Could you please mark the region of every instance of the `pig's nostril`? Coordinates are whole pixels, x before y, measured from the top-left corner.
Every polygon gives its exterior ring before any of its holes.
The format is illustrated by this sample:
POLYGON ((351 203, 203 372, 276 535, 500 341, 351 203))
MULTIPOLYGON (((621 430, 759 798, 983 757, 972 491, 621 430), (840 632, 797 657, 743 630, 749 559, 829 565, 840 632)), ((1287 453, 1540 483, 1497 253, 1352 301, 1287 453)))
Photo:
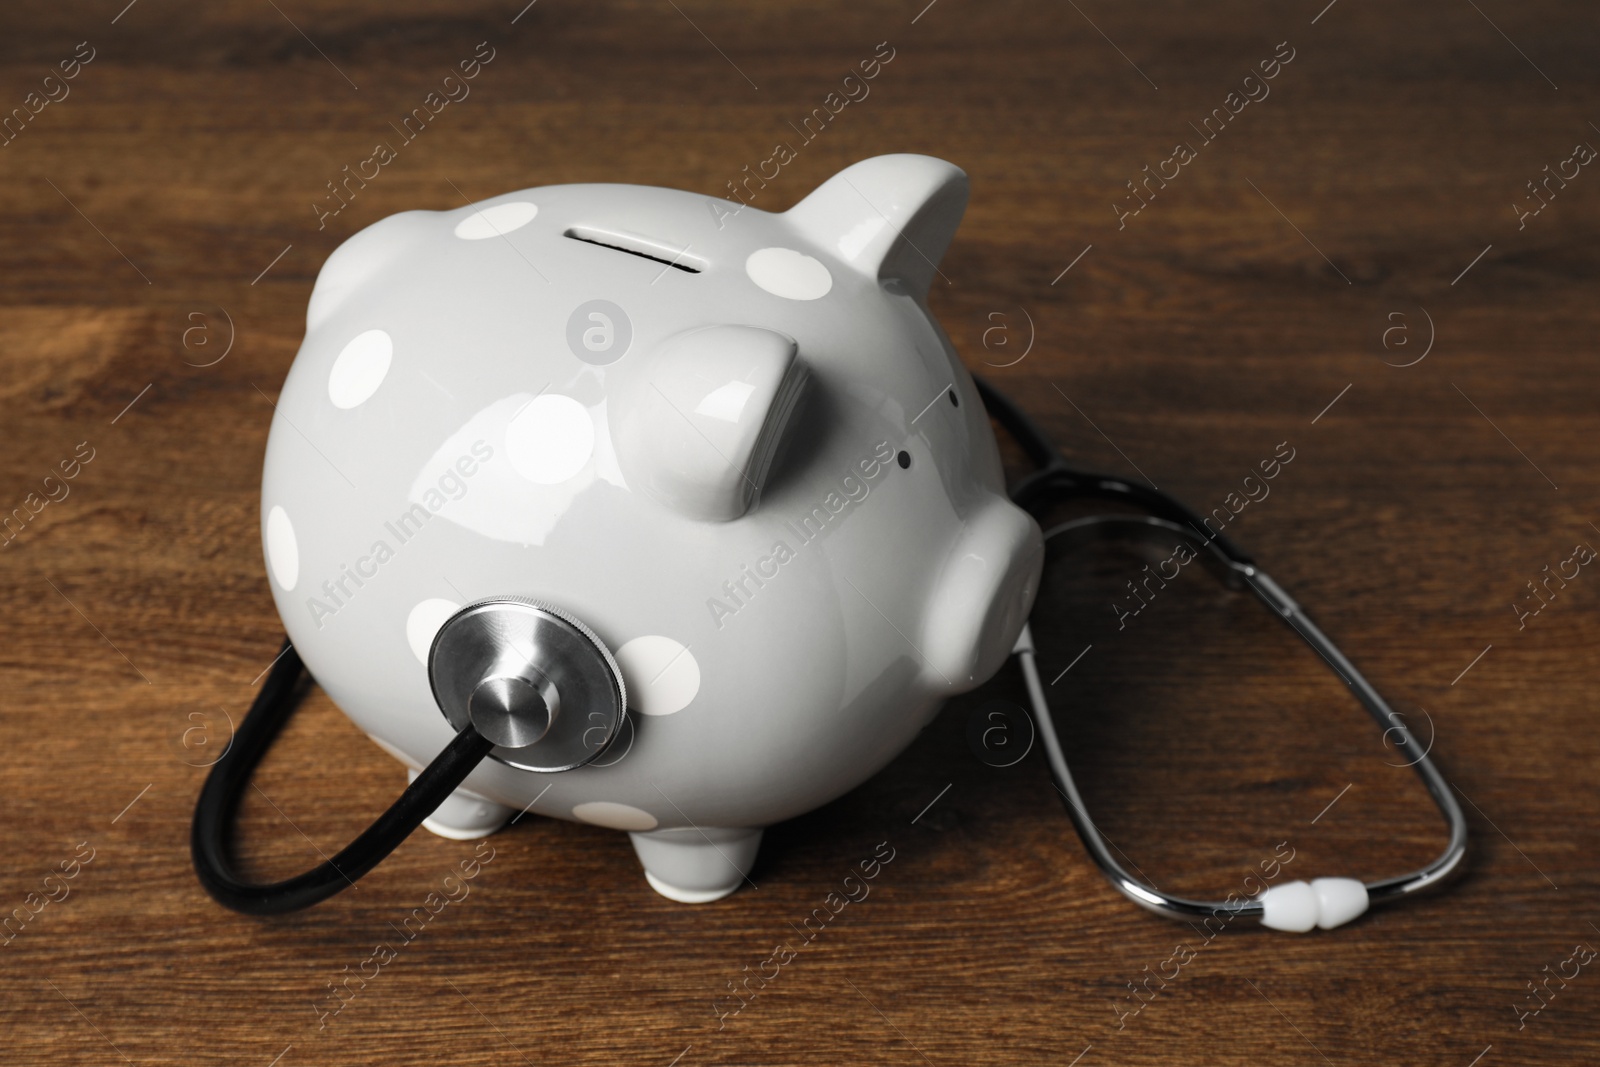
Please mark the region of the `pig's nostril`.
POLYGON ((902 450, 898 453, 897 458, 898 465, 903 469, 909 469, 911 462, 911 458, 908 452, 902 450))

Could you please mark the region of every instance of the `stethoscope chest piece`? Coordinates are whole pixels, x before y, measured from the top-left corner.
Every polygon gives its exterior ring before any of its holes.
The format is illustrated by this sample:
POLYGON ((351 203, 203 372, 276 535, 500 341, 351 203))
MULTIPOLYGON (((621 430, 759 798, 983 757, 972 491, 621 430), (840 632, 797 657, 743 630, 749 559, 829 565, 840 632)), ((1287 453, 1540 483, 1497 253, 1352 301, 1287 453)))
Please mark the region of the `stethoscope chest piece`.
POLYGON ((429 655, 429 676, 435 700, 450 725, 459 732, 469 725, 495 745, 489 756, 515 768, 540 772, 559 772, 582 766, 599 757, 618 733, 627 711, 621 673, 606 646, 583 624, 554 608, 528 599, 506 597, 470 604, 450 618, 437 633, 429 655))

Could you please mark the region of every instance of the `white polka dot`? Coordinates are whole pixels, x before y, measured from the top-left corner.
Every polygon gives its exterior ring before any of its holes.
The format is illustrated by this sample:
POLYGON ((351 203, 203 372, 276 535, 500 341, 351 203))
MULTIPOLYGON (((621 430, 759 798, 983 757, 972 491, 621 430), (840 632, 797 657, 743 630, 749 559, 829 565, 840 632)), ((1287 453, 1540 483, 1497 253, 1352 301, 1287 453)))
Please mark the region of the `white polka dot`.
POLYGON ((445 622, 461 608, 460 604, 444 599, 427 599, 417 604, 410 612, 406 621, 406 639, 417 660, 426 666, 434 637, 445 622))
POLYGON ((371 329, 358 335, 346 344, 335 360, 328 381, 329 398, 335 406, 342 409, 354 408, 369 399, 382 384, 391 365, 394 344, 389 334, 381 329, 371 329))
POLYGON ((628 641, 616 653, 616 660, 623 675, 630 706, 646 715, 669 715, 682 710, 694 699, 700 686, 701 676, 697 661, 687 647, 669 637, 650 634, 628 641))
POLYGON ((520 475, 536 484, 553 485, 565 481, 580 472, 589 461, 595 442, 594 423, 587 409, 577 400, 563 394, 543 394, 527 404, 506 427, 505 438, 511 464, 520 475))
POLYGON ((746 260, 746 271, 753 282, 768 292, 791 300, 814 300, 827 294, 831 290, 832 279, 827 267, 816 259, 791 249, 779 247, 769 247, 754 252, 746 260))
POLYGON ((509 233, 526 225, 534 219, 538 210, 535 204, 525 201, 512 201, 481 209, 461 220, 454 229, 455 236, 467 240, 480 240, 509 233))
POLYGON ((299 561, 297 540, 292 524, 283 507, 275 505, 270 509, 266 525, 266 545, 268 560, 273 576, 280 586, 287 591, 293 591, 297 583, 299 561))
POLYGON ((641 809, 615 802, 598 801, 579 804, 572 809, 573 816, 580 821, 619 830, 636 831, 647 831, 655 828, 659 823, 654 816, 641 809))

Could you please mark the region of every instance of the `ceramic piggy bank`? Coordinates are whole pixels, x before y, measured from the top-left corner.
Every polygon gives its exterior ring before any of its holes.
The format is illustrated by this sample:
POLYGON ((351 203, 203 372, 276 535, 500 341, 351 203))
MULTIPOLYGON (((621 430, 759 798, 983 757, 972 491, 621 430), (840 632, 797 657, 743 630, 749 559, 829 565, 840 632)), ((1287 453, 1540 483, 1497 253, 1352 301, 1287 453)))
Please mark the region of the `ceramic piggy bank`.
POLYGON ((310 297, 305 340, 283 386, 266 451, 262 507, 265 553, 277 606, 299 655, 326 692, 361 729, 415 773, 494 700, 540 707, 539 729, 503 728, 494 751, 425 825, 451 838, 487 835, 520 810, 628 831, 653 888, 677 901, 712 901, 738 888, 753 863, 763 827, 821 805, 857 785, 903 750, 948 696, 979 686, 1004 663, 1030 610, 1043 554, 1038 526, 1005 498, 997 448, 974 384, 926 306, 926 293, 963 212, 969 186, 962 170, 932 157, 893 154, 851 165, 782 214, 679 191, 621 184, 532 188, 450 211, 406 211, 361 230, 329 256, 310 297))

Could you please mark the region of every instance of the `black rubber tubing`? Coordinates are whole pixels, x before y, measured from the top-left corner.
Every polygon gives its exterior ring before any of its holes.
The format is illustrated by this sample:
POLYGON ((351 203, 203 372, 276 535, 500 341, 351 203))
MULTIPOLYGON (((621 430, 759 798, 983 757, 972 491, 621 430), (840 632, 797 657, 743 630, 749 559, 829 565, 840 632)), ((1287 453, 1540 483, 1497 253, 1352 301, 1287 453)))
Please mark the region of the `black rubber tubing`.
POLYGON ((469 726, 456 736, 401 795, 371 826, 331 859, 302 874, 274 883, 252 883, 239 876, 231 857, 232 830, 242 796, 260 762, 296 708, 295 690, 304 666, 288 639, 224 755, 212 768, 197 801, 191 836, 192 859, 202 887, 218 902, 234 911, 255 915, 282 914, 312 906, 351 886, 399 846, 465 779, 494 746, 469 726))
POLYGON ((1048 436, 1015 402, 976 374, 973 378, 985 408, 1022 448, 1037 469, 1011 487, 1009 494, 1016 505, 1037 515, 1050 505, 1068 500, 1090 498, 1119 502, 1195 530, 1200 541, 1213 543, 1225 556, 1237 563, 1250 564, 1253 560, 1220 531, 1213 532, 1204 525, 1205 519, 1178 500, 1154 488, 1113 475, 1090 473, 1071 468, 1048 436))

